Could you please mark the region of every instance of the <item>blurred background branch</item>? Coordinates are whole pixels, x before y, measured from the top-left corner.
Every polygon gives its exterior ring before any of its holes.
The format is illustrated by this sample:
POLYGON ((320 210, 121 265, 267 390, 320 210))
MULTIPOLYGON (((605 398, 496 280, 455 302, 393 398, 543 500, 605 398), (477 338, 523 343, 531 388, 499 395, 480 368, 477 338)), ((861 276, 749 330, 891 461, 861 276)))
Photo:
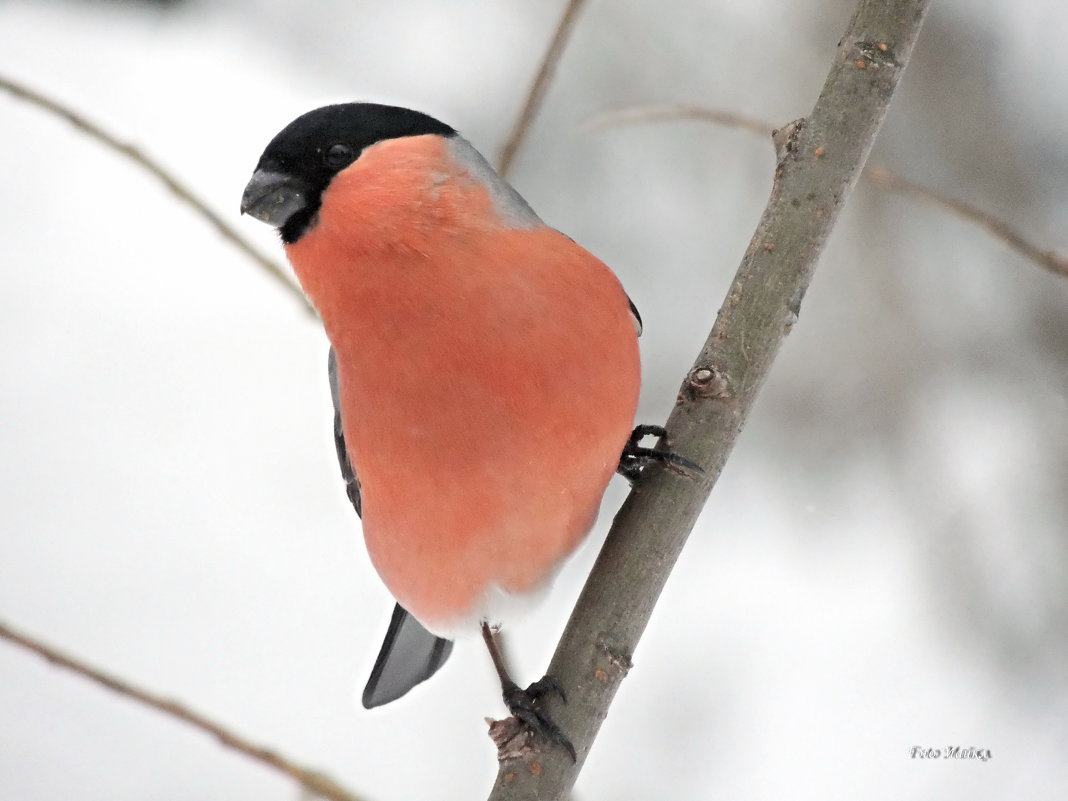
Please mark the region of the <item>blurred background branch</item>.
POLYGON ((515 157, 526 138, 530 128, 540 109, 585 0, 567 0, 567 4, 551 38, 529 89, 524 103, 498 159, 497 168, 500 174, 507 177, 511 171, 515 157))
POLYGON ((181 202, 192 209, 225 239, 230 242, 241 252, 268 273, 273 280, 301 303, 309 314, 315 317, 315 311, 307 301, 299 287, 291 280, 287 272, 280 264, 264 255, 232 226, 223 219, 183 181, 137 147, 120 139, 64 104, 6 76, 0 75, 0 88, 15 97, 63 119, 94 140, 131 161, 158 179, 181 202))
MULTIPOLYGON (((1043 248, 1033 243, 1007 222, 980 209, 972 203, 951 197, 911 180, 901 177, 883 165, 868 164, 862 174, 862 179, 896 194, 925 202, 984 228, 987 232, 1037 265, 1057 275, 1068 277, 1068 255, 1059 250, 1043 248)), ((605 111, 590 117, 583 125, 585 130, 591 131, 624 125, 692 120, 702 121, 741 130, 770 139, 775 127, 767 122, 723 110, 688 104, 637 106, 605 111)))
POLYGON ((89 665, 23 632, 16 631, 0 620, 0 638, 42 657, 51 664, 70 671, 127 698, 189 725, 214 738, 223 746, 235 750, 296 780, 304 790, 318 797, 332 801, 366 801, 361 797, 346 789, 321 772, 300 765, 271 749, 254 744, 239 735, 182 704, 155 694, 89 665))

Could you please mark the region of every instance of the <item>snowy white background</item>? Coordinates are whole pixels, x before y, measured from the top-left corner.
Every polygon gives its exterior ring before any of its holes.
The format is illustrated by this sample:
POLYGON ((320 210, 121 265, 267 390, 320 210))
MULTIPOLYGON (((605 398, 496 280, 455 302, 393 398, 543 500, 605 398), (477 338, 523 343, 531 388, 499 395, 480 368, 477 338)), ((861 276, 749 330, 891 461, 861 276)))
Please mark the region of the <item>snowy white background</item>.
MULTIPOLYGON (((581 798, 1065 798, 1068 779, 1068 281, 1046 274, 963 221, 861 185, 835 233, 795 328, 656 613, 578 786, 581 798), (910 760, 912 745, 990 747, 989 763, 910 760)), ((181 700, 255 740, 331 773, 371 799, 470 799, 486 794, 496 768, 481 718, 503 713, 482 644, 461 642, 441 674, 400 702, 369 713, 355 704, 393 605, 369 566, 334 464, 323 333, 298 305, 145 174, 55 119, 0 93, 0 618, 126 678, 181 700)), ((273 255, 280 251, 267 227, 236 217, 240 193, 264 144, 295 115, 323 103, 361 98, 421 108, 457 126, 492 159, 504 141, 562 4, 543 0, 288 3, 275 0, 199 1, 164 8, 114 2, 7 2, 0 6, 0 72, 57 97, 161 159, 273 255)), ((743 133, 688 122, 581 133, 589 114, 620 105, 673 101, 703 103, 784 123, 810 110, 853 6, 846 0, 712 2, 630 0, 588 5, 512 180, 542 216, 612 264, 645 316, 643 421, 662 421, 716 311, 766 198, 773 164, 770 145, 743 133)), ((1068 244, 1068 57, 1064 8, 1038 0, 938 0, 872 159, 1001 215, 1046 246, 1068 244)), ((198 733, 0 642, 0 799, 296 799, 295 784, 198 733)), ((510 638, 519 673, 539 677, 623 488, 614 484, 592 540, 562 574, 548 603, 510 638)))

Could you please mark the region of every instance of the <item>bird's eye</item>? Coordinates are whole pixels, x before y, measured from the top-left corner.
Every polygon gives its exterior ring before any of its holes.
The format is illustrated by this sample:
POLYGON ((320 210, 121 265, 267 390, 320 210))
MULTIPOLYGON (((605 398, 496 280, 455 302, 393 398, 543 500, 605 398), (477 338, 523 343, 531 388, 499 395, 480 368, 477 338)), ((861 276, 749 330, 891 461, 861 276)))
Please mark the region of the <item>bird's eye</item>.
POLYGON ((346 165, 350 163, 354 160, 354 155, 352 149, 346 145, 338 143, 332 145, 324 151, 323 159, 325 164, 332 168, 338 168, 346 165))

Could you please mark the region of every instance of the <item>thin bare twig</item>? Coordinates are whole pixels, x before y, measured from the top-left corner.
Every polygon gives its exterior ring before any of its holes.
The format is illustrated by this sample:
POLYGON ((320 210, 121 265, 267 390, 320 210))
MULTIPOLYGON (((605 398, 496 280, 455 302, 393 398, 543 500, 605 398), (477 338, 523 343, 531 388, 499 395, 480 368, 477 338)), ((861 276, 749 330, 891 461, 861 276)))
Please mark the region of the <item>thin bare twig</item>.
POLYGON ((269 749, 253 744, 202 715, 174 701, 163 698, 105 673, 57 650, 26 634, 18 632, 0 621, 0 638, 40 655, 51 663, 89 679, 119 694, 132 699, 182 721, 214 737, 222 744, 276 769, 294 779, 308 792, 331 801, 361 801, 360 797, 344 788, 322 773, 299 765, 269 749))
MULTIPOLYGON (((937 206, 945 211, 982 227, 990 234, 1039 266, 1059 276, 1068 277, 1068 254, 1057 250, 1043 248, 1031 242, 1008 223, 963 200, 952 198, 926 186, 897 175, 883 165, 868 165, 861 177, 870 183, 901 195, 915 198, 937 206)), ((601 112, 588 119, 583 126, 584 130, 592 131, 620 125, 685 120, 697 120, 739 129, 764 137, 771 133, 773 126, 766 122, 718 109, 686 104, 656 106, 636 106, 601 112)))
POLYGON ((703 121, 748 131, 766 139, 770 136, 774 127, 765 121, 723 110, 690 104, 670 104, 666 105, 634 106, 602 111, 588 118, 582 125, 583 131, 593 132, 620 125, 685 120, 703 121))
POLYGON ((871 165, 862 176, 870 182, 899 194, 912 197, 934 205, 983 227, 987 232, 1038 265, 1062 277, 1068 277, 1068 254, 1055 250, 1042 248, 1032 243, 1006 222, 965 201, 951 198, 923 185, 896 175, 881 165, 871 165))
POLYGON ((180 200, 190 207, 211 225, 221 235, 268 273, 291 294, 300 301, 305 310, 315 316, 315 311, 308 303, 300 289, 292 282, 282 267, 262 254, 175 176, 132 144, 126 143, 60 102, 4 76, 0 76, 0 88, 14 96, 67 121, 77 129, 136 164, 157 178, 180 200))
POLYGON ((546 50, 538 71, 530 87, 526 101, 500 154, 497 167, 499 174, 507 177, 517 153, 524 141, 535 117, 539 111, 555 71, 585 0, 569 0, 546 50))

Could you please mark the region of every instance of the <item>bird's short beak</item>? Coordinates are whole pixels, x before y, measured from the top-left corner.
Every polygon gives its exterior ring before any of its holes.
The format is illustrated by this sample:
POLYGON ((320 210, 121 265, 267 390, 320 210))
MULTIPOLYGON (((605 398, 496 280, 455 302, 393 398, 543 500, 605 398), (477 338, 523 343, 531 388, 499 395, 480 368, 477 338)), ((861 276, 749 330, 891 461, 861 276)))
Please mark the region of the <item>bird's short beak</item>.
POLYGON ((291 176, 267 170, 260 169, 255 171, 244 191, 241 204, 241 212, 280 229, 294 214, 307 206, 308 201, 306 188, 291 176))

